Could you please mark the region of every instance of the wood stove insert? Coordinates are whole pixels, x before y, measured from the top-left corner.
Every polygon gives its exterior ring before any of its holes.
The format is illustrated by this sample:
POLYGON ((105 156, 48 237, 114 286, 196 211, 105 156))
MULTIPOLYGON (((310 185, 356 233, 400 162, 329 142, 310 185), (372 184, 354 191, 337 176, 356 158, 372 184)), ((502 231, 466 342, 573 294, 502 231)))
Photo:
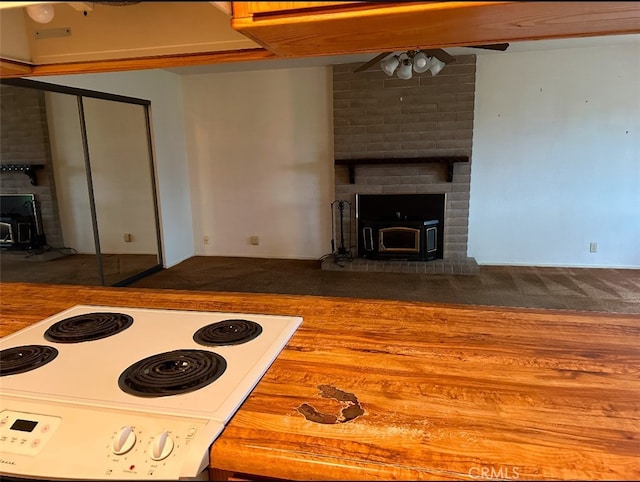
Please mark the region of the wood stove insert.
POLYGON ((445 194, 356 194, 356 219, 358 242, 358 253, 360 257, 372 259, 413 260, 426 261, 443 258, 443 245, 445 194))

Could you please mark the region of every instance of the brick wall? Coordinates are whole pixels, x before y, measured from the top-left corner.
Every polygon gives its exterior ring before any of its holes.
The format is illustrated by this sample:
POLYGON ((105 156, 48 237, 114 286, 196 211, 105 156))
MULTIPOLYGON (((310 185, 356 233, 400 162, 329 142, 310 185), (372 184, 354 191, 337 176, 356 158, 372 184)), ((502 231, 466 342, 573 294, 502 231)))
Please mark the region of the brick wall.
POLYGON ((2 85, 0 91, 0 163, 5 164, 44 164, 45 168, 37 171, 37 185, 32 185, 28 176, 20 172, 0 172, 0 194, 34 194, 40 206, 43 229, 48 246, 62 247, 63 245, 57 206, 47 123, 44 91, 33 89, 2 85))
POLYGON ((356 167, 355 183, 350 185, 347 166, 335 166, 335 197, 352 203, 352 245, 358 245, 355 230, 355 194, 398 193, 446 193, 444 232, 444 259, 467 257, 467 249, 470 181, 470 163, 455 163, 452 182, 447 182, 446 166, 438 164, 402 164, 402 158, 434 156, 468 156, 471 162, 475 85, 476 55, 456 56, 456 61, 447 65, 436 77, 427 72, 422 74, 414 73, 412 79, 404 80, 388 76, 377 67, 363 72, 353 72, 361 63, 334 65, 333 70, 334 145, 335 159, 388 158, 389 164, 356 167))

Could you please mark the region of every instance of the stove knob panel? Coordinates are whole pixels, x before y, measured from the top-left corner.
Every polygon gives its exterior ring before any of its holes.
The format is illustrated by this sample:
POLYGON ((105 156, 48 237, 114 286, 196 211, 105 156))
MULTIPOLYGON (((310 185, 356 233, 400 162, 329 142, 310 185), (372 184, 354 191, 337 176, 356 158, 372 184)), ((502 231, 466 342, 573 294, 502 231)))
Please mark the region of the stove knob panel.
POLYGON ((136 440, 136 436, 131 425, 123 427, 117 432, 112 441, 112 449, 113 453, 117 455, 121 455, 129 451, 135 444, 136 440))
POLYGON ((164 431, 159 434, 155 436, 149 448, 149 455, 153 460, 157 461, 162 460, 169 456, 175 446, 173 440, 167 431, 164 431))

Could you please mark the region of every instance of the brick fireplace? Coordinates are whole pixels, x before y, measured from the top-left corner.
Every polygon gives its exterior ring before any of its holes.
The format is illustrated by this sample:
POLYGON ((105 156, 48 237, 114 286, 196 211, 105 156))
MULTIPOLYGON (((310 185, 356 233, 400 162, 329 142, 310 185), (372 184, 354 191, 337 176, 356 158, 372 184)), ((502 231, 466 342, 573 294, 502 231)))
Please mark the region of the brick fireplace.
POLYGON ((3 195, 32 195, 35 199, 42 224, 38 230, 46 240, 47 245, 54 247, 63 246, 52 164, 44 91, 6 85, 2 85, 0 91, 2 137, 0 141, 0 162, 1 166, 0 189, 3 195))
MULTIPOLYGON (((478 267, 474 259, 467 257, 467 247, 476 63, 476 55, 462 55, 448 65, 435 77, 429 73, 415 74, 408 80, 389 77, 377 68, 359 72, 353 72, 361 63, 334 65, 333 70, 333 96, 335 169, 335 198, 350 202, 354 207, 356 194, 445 194, 446 201, 443 228, 443 250, 442 259, 421 263, 429 267, 411 262, 418 272, 465 272, 478 267), (416 159, 463 159, 469 162, 415 162, 416 159), (375 159, 375 163, 357 164, 355 174, 348 160, 375 159)), ((390 260, 377 265, 357 257, 348 269, 360 270, 359 266, 364 264, 363 270, 389 271, 390 260)), ((351 209, 351 239, 357 240, 355 209, 351 209)), ((407 271, 406 265, 397 264, 397 271, 407 271)))

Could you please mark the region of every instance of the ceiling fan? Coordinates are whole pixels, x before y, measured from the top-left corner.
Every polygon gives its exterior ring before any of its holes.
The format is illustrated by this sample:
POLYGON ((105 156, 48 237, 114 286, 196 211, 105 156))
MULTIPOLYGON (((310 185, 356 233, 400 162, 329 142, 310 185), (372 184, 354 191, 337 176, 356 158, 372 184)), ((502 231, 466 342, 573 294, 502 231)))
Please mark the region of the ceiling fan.
MULTIPOLYGON (((367 62, 356 68, 354 72, 359 72, 364 71, 379 63, 383 71, 391 77, 396 70, 398 77, 406 79, 411 78, 411 74, 412 70, 418 73, 426 72, 429 69, 434 76, 447 64, 455 62, 456 58, 442 49, 416 49, 402 52, 398 54, 392 51, 381 53, 367 62)), ((465 46, 465 48, 475 48, 499 51, 505 51, 509 45, 508 43, 499 43, 495 44, 490 44, 471 46, 465 46)))

